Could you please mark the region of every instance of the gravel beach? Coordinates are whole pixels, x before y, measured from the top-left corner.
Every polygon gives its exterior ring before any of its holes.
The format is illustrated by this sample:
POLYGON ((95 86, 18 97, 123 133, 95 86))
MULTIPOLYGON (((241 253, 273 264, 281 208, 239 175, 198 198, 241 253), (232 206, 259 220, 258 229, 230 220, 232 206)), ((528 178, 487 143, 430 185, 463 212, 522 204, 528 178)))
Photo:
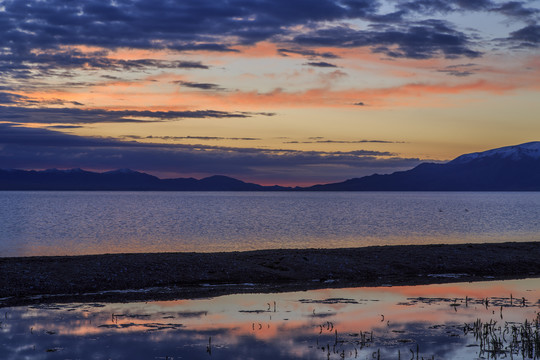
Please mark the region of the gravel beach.
POLYGON ((66 302, 163 300, 205 297, 244 292, 271 292, 314 289, 318 288, 396 285, 403 285, 532 277, 540 277, 540 242, 514 242, 510 243, 443 245, 381 246, 341 249, 290 249, 213 253, 158 253, 112 254, 77 256, 0 258, 0 307, 47 302, 66 302))

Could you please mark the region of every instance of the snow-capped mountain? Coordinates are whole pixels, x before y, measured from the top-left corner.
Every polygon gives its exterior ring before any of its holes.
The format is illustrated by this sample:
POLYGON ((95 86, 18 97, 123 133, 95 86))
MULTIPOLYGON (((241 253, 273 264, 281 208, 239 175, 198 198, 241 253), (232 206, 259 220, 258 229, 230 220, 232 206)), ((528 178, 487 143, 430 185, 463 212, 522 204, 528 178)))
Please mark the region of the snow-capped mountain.
POLYGON ((540 142, 531 142, 523 144, 499 148, 481 152, 462 155, 445 164, 423 163, 412 169, 387 175, 374 175, 352 179, 339 183, 313 186, 310 190, 329 191, 540 191, 540 142))
POLYGON ((526 158, 540 159, 540 142, 530 142, 522 144, 498 148, 476 153, 464 154, 451 161, 450 163, 466 163, 475 160, 491 157, 498 157, 502 159, 508 159, 516 161, 526 158))

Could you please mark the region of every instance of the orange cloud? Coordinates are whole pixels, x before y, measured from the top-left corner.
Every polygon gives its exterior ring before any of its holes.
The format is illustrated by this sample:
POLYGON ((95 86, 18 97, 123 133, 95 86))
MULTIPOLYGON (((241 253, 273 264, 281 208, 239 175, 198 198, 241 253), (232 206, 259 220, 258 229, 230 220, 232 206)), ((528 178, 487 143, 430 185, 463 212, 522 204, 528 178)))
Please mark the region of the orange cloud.
POLYGON ((319 88, 296 92, 288 92, 280 88, 264 93, 256 91, 244 92, 238 91, 230 93, 212 94, 204 94, 210 99, 212 104, 222 107, 261 108, 269 108, 338 107, 348 107, 360 102, 370 106, 378 107, 391 106, 419 106, 432 104, 428 100, 431 95, 453 95, 470 92, 486 92, 500 94, 519 88, 514 84, 492 83, 482 80, 477 81, 454 85, 441 83, 433 84, 411 83, 394 87, 375 89, 362 89, 334 90, 327 88, 319 88))
POLYGON ((109 53, 107 57, 114 60, 133 60, 148 59, 165 60, 170 58, 173 53, 169 50, 147 49, 135 49, 121 48, 116 50, 109 53))
MULTIPOLYGON (((332 89, 332 81, 321 87, 298 91, 289 91, 279 88, 267 92, 251 91, 209 92, 176 87, 172 82, 187 79, 184 75, 164 73, 149 76, 141 80, 101 82, 89 87, 66 90, 21 93, 19 94, 42 103, 58 104, 55 106, 72 106, 68 102, 82 103, 85 107, 123 110, 130 109, 161 110, 159 111, 174 110, 210 109, 221 110, 250 110, 267 111, 277 108, 290 108, 353 107, 357 104, 364 104, 371 108, 416 106, 420 107, 447 106, 453 102, 448 97, 444 98, 440 95, 456 95, 468 93, 488 93, 500 95, 517 89, 536 90, 540 88, 540 65, 540 59, 534 58, 529 61, 530 69, 510 79, 505 75, 493 82, 481 79, 462 82, 452 78, 452 82, 424 83, 407 83, 396 86, 381 88, 348 89, 338 90, 332 89), (66 105, 62 105, 59 100, 65 101, 66 105)), ((262 49, 269 52, 272 47, 267 46, 262 49)))

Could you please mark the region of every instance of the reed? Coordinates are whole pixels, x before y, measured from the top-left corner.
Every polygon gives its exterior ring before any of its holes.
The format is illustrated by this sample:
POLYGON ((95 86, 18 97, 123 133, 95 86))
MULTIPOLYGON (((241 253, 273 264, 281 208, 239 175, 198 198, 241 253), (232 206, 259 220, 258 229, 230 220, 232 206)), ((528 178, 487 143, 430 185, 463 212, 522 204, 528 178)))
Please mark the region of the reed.
POLYGON ((210 335, 208 342, 207 348, 206 350, 209 355, 213 354, 212 353, 212 348, 211 337, 210 335))
POLYGON ((463 330, 465 335, 472 332, 477 342, 479 342, 480 354, 489 354, 487 355, 494 358, 500 355, 509 355, 512 359, 514 355, 521 355, 523 359, 540 359, 540 314, 538 314, 534 320, 530 321, 526 319, 522 324, 511 324, 507 322, 502 325, 497 326, 497 321, 491 320, 488 322, 482 322, 479 318, 473 324, 465 324, 463 330))

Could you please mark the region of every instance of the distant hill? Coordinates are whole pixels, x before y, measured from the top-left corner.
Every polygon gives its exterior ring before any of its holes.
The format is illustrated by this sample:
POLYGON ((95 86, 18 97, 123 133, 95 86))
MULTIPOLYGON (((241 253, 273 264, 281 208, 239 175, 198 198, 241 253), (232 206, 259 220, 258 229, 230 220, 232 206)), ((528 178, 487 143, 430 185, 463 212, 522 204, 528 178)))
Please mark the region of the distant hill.
POLYGON ((160 179, 151 175, 127 169, 122 169, 100 173, 74 169, 66 170, 51 169, 42 171, 6 170, 0 170, 0 190, 111 190, 134 191, 255 191, 275 191, 289 189, 284 187, 274 186, 263 186, 246 182, 225 176, 212 176, 198 180, 193 178, 160 179))
POLYGON ((355 178, 342 182, 323 185, 316 185, 305 189, 315 191, 540 191, 540 142, 532 142, 519 145, 504 147, 487 151, 463 155, 445 164, 423 163, 410 170, 398 172, 387 175, 373 175, 360 178, 355 178))
POLYGON ((100 173, 87 171, 81 169, 61 170, 53 169, 41 171, 9 170, 0 170, 0 190, 97 190, 154 191, 370 191, 540 191, 540 142, 532 142, 519 145, 511 146, 481 152, 462 155, 445 164, 423 163, 410 170, 384 175, 377 174, 360 178, 354 178, 341 182, 301 188, 293 188, 277 186, 264 186, 246 182, 226 176, 213 176, 201 179, 190 178, 160 179, 151 175, 127 169, 122 169, 100 173))

